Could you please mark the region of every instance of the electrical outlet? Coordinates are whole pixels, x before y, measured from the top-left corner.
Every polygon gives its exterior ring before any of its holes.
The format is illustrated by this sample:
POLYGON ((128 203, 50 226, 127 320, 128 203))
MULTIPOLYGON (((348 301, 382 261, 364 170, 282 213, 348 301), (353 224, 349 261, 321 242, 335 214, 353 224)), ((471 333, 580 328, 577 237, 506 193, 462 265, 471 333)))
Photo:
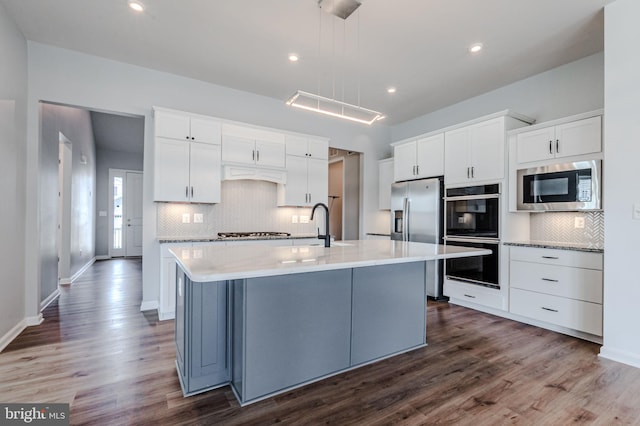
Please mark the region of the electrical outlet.
POLYGON ((203 223, 203 214, 201 213, 195 213, 193 217, 193 222, 196 223, 203 223))
POLYGON ((583 229, 585 226, 585 221, 584 217, 575 217, 574 220, 574 227, 578 229, 583 229))
POLYGON ((299 217, 300 223, 306 224, 309 223, 309 216, 305 215, 300 215, 299 217))
POLYGON ((292 215, 291 218, 291 223, 294 224, 298 223, 298 215, 292 215))
POLYGON ((187 224, 190 223, 190 214, 188 213, 183 213, 182 216, 182 222, 183 224, 187 224))

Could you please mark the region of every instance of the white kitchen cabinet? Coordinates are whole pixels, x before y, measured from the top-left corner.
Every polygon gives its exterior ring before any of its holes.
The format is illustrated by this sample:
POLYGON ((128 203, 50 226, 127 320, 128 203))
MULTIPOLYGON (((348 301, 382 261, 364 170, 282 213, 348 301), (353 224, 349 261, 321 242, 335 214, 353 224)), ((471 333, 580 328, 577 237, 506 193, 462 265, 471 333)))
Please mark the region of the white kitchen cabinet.
POLYGON ((400 181, 437 176, 442 176, 444 173, 444 133, 435 135, 400 144, 394 146, 394 181, 400 181))
POLYGON ((328 141, 324 139, 307 138, 307 137, 295 135, 285 135, 286 150, 286 154, 303 157, 308 157, 328 160, 328 141))
POLYGON ((212 118, 190 114, 178 111, 174 111, 154 108, 155 120, 155 136, 172 139, 187 141, 194 141, 202 143, 220 144, 221 125, 220 121, 212 118))
POLYGON ((602 254, 576 251, 526 247, 510 247, 510 312, 537 321, 571 329, 602 337, 603 263, 602 254))
POLYGON ((220 203, 221 160, 220 145, 209 144, 156 137, 155 146, 154 179, 154 201, 177 202, 220 203))
POLYGON ((445 132, 445 163, 444 172, 446 185, 473 183, 477 181, 499 180, 504 178, 505 160, 505 139, 506 135, 505 120, 504 116, 445 132))
POLYGON ((222 127, 222 161, 225 163, 232 163, 277 168, 285 168, 285 148, 284 135, 280 133, 225 123, 222 127))
POLYGON ((517 134, 516 146, 518 163, 526 163, 601 152, 602 146, 602 130, 601 115, 589 118, 523 132, 517 134))
POLYGON ((378 187, 379 191, 378 198, 379 210, 391 210, 391 186, 394 180, 394 159, 391 158, 378 161, 379 174, 378 187))

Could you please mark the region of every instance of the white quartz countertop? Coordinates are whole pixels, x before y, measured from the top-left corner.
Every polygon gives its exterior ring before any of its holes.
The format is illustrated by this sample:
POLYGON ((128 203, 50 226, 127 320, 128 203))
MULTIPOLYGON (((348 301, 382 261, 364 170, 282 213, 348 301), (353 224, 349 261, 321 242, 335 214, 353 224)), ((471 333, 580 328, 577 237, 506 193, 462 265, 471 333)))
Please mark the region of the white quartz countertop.
POLYGON ((291 274, 380 265, 483 255, 491 254, 490 250, 461 247, 453 245, 440 245, 423 243, 380 240, 335 241, 330 248, 319 246, 310 246, 276 247, 264 245, 236 246, 201 245, 197 247, 186 246, 170 248, 178 263, 192 281, 199 282, 219 281, 291 274))

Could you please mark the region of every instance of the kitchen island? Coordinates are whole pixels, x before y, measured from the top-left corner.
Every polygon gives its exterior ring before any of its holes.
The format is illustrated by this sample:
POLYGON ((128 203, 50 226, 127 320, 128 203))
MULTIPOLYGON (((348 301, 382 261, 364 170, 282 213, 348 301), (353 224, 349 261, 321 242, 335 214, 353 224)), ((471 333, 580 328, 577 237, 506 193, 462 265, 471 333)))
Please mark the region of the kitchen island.
POLYGON ((442 259, 490 254, 489 250, 397 241, 367 240, 338 242, 329 248, 318 246, 282 247, 257 246, 231 247, 205 246, 171 249, 178 262, 176 305, 176 363, 184 396, 230 384, 241 404, 248 404, 329 376, 426 345, 426 297, 425 278, 427 263, 442 259))

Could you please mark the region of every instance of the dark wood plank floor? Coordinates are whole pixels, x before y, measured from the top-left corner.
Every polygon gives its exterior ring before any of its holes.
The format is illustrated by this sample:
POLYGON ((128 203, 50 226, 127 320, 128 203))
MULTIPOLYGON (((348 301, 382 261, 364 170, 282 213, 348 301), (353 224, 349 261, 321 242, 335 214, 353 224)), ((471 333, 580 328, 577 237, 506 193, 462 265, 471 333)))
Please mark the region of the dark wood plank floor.
POLYGON ((349 372, 240 409, 229 387, 188 398, 182 397, 174 365, 173 321, 158 322, 156 314, 141 313, 141 260, 111 260, 97 263, 69 288, 63 289, 60 299, 45 310, 45 323, 26 330, 0 354, 0 402, 70 402, 72 424, 211 424, 219 425, 276 424, 384 425, 453 424, 485 425, 508 424, 640 424, 640 370, 598 358, 598 345, 448 304, 430 303, 428 307, 428 347, 349 372))

